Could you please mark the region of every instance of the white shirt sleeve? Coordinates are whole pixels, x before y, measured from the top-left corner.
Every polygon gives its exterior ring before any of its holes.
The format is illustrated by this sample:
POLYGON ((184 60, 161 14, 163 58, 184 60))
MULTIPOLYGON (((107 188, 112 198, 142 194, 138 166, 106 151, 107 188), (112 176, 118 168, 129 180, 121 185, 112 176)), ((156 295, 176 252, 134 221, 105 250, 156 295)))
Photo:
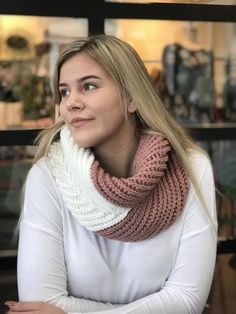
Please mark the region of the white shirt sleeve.
POLYGON ((61 215, 60 197, 56 193, 55 184, 50 172, 43 164, 42 168, 40 163, 32 167, 27 178, 25 188, 24 205, 20 223, 20 232, 19 236, 17 276, 19 300, 26 301, 43 301, 51 303, 64 309, 79 309, 84 313, 90 311, 94 312, 103 310, 115 307, 108 303, 106 304, 88 300, 75 298, 68 295, 67 288, 67 274, 64 255, 63 240, 63 227, 61 215))
POLYGON ((63 246, 63 225, 61 217, 61 207, 58 203, 59 195, 56 195, 54 182, 49 171, 45 174, 45 167, 42 171, 38 165, 33 167, 27 179, 24 210, 20 230, 18 261, 18 283, 20 300, 28 301, 39 300, 49 302, 63 309, 70 314, 92 313, 109 314, 179 314, 202 313, 210 288, 214 271, 216 252, 217 235, 216 230, 215 194, 212 170, 210 163, 206 158, 201 158, 198 166, 200 171, 196 173, 212 218, 212 222, 208 219, 195 194, 192 187, 190 191, 185 212, 183 230, 176 259, 170 274, 161 290, 131 303, 119 306, 108 303, 102 303, 68 296, 67 287, 67 276, 63 246))

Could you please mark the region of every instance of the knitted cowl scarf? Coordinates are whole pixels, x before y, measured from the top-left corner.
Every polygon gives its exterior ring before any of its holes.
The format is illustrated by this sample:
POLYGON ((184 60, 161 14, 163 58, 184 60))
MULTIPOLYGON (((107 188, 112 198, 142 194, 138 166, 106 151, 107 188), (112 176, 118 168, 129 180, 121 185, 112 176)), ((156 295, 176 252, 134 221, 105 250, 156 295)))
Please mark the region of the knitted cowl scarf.
POLYGON ((154 236, 175 222, 182 210, 188 194, 189 180, 186 172, 178 157, 171 149, 169 142, 160 135, 142 135, 139 144, 132 166, 132 176, 127 178, 119 178, 112 176, 103 169, 95 157, 91 149, 79 147, 73 140, 67 127, 63 127, 60 133, 60 141, 53 144, 49 153, 49 160, 52 166, 52 171, 60 192, 68 210, 78 219, 79 223, 88 229, 106 238, 128 242, 140 241, 154 236))

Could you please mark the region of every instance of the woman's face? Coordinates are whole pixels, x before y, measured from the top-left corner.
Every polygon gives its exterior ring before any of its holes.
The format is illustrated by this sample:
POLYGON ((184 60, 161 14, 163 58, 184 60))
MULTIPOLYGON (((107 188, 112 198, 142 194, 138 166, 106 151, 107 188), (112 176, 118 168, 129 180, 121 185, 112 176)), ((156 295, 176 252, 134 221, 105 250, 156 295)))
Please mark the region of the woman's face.
POLYGON ((60 113, 71 133, 75 141, 79 146, 86 147, 92 147, 98 149, 107 149, 115 145, 121 145, 127 138, 129 132, 134 133, 135 123, 132 113, 134 113, 136 109, 133 102, 127 103, 128 117, 134 122, 128 125, 121 107, 119 93, 114 81, 108 73, 104 70, 102 66, 84 52, 81 52, 64 62, 60 70, 59 83, 59 89, 61 97, 60 109, 60 113))

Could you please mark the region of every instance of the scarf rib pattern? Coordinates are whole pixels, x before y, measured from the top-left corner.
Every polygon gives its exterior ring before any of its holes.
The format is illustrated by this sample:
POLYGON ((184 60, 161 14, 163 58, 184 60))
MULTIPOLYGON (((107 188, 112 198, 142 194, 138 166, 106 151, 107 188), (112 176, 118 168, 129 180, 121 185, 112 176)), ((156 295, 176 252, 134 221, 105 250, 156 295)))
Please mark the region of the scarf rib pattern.
POLYGON ((67 207, 80 223, 90 230, 106 238, 128 242, 141 241, 154 236, 175 222, 182 211, 187 197, 189 186, 189 180, 186 172, 178 157, 171 149, 169 142, 161 136, 155 135, 142 135, 132 166, 132 175, 127 178, 117 178, 107 173, 95 159, 91 150, 82 148, 75 144, 67 128, 65 126, 61 132, 61 141, 52 146, 49 156, 55 178, 60 191, 67 207))

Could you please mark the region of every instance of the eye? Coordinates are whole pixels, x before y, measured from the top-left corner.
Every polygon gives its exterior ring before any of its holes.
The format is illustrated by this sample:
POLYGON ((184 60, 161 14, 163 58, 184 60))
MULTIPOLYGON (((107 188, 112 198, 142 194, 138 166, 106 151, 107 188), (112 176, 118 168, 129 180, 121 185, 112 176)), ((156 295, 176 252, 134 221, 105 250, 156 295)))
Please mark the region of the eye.
POLYGON ((60 89, 59 92, 62 98, 68 96, 69 96, 70 93, 68 89, 66 88, 62 88, 64 89, 60 89))
POLYGON ((87 91, 93 90, 97 88, 96 84, 94 83, 86 82, 84 85, 84 90, 87 91))

